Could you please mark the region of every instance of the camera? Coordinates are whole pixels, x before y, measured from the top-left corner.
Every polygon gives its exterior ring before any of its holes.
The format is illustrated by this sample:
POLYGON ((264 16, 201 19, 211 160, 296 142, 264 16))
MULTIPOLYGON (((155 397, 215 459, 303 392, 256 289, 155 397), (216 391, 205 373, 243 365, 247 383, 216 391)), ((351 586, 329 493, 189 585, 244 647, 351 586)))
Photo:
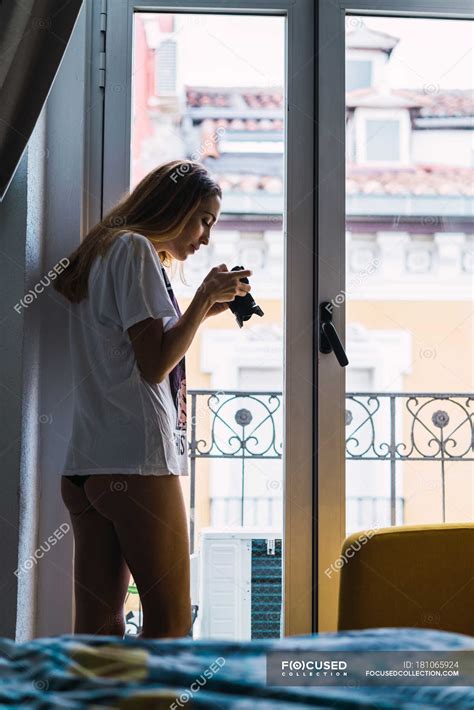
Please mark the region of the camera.
MULTIPOLYGON (((260 306, 257 305, 250 292, 243 296, 236 296, 233 301, 229 302, 229 307, 235 316, 239 327, 243 327, 243 322, 248 320, 255 314, 262 317, 264 313, 260 306)), ((230 271, 241 270, 245 268, 242 266, 234 266, 230 271)), ((239 280, 244 283, 249 284, 248 277, 244 277, 239 280)))

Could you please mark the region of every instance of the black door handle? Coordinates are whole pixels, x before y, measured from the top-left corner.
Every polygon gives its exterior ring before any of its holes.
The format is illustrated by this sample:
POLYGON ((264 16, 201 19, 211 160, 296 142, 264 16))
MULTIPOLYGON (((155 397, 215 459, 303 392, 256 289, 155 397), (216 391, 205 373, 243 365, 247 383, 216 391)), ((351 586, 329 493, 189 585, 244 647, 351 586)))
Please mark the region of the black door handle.
POLYGON ((332 304, 329 302, 322 302, 320 305, 320 339, 319 348, 321 353, 329 354, 333 351, 341 367, 347 366, 349 362, 343 346, 332 321, 332 304))

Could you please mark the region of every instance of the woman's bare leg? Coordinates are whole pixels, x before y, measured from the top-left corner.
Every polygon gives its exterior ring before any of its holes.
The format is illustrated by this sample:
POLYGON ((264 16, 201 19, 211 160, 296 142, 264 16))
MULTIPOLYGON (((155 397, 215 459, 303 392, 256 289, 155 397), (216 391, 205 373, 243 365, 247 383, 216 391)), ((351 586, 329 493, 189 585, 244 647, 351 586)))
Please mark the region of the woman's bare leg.
POLYGON ((74 534, 74 578, 75 614, 74 633, 123 636, 125 632, 124 603, 130 579, 130 573, 120 548, 120 544, 113 524, 92 507, 82 488, 62 476, 61 489, 64 502, 69 511, 74 534))
POLYGON ((126 475, 92 475, 85 484, 86 495, 98 512, 113 523, 123 553, 138 589, 143 609, 144 621, 141 638, 164 638, 187 636, 192 624, 190 590, 190 558, 186 511, 179 476, 171 475, 158 476, 126 475))

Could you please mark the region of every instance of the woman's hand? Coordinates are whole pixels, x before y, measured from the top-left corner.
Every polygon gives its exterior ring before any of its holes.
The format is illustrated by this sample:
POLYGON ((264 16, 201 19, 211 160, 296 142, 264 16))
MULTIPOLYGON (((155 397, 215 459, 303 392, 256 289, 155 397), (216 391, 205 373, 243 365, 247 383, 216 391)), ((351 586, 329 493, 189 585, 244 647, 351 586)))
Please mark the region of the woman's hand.
POLYGON ((205 316, 205 318, 212 316, 217 315, 229 309, 228 303, 214 303, 214 304, 207 312, 205 316))
POLYGON ((251 275, 253 271, 241 269, 242 270, 229 271, 225 263, 213 268, 205 278, 198 290, 200 290, 210 305, 208 313, 212 310, 212 315, 222 312, 222 309, 213 309, 215 305, 226 304, 226 308, 229 301, 233 301, 236 296, 245 296, 251 289, 251 285, 240 282, 240 279, 251 275))

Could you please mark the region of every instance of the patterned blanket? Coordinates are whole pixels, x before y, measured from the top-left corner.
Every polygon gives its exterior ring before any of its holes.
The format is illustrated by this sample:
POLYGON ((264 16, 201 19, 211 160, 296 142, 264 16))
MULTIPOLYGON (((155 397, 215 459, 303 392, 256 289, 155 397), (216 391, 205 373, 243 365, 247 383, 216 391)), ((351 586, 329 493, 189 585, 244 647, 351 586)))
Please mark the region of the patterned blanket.
POLYGON ((324 651, 449 650, 474 649, 474 637, 431 630, 399 629, 369 629, 361 631, 287 637, 282 639, 241 642, 182 639, 154 641, 112 637, 72 636, 50 637, 19 644, 0 638, 0 707, 25 707, 48 710, 52 708, 112 708, 135 709, 152 708, 172 710, 197 708, 235 710, 259 710, 302 709, 310 706, 324 708, 403 708, 407 710, 441 708, 474 709, 474 688, 458 686, 380 687, 355 686, 268 686, 266 682, 266 652, 271 651, 324 651))

